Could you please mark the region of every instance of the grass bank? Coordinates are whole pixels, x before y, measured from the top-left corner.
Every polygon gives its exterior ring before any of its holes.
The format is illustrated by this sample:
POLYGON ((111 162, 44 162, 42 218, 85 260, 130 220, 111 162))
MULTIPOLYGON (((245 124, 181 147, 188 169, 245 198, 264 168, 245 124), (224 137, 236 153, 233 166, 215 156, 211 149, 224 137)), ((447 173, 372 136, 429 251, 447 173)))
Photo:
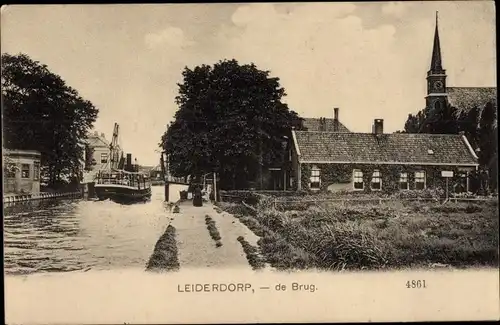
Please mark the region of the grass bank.
POLYGON ((205 216, 205 221, 207 225, 207 230, 208 228, 209 233, 212 238, 216 243, 216 247, 222 247, 221 236, 217 228, 214 220, 208 215, 205 216))
POLYGON ((329 270, 370 269, 397 269, 413 267, 431 267, 443 265, 457 267, 498 266, 498 201, 475 203, 448 203, 443 205, 438 202, 389 201, 378 204, 370 203, 352 205, 329 202, 310 204, 305 208, 280 211, 274 209, 273 199, 261 200, 256 206, 256 212, 240 204, 228 203, 220 203, 221 208, 237 217, 261 238, 259 242, 263 255, 270 264, 280 269, 291 269, 316 268, 329 270))
POLYGON ((148 262, 146 269, 148 271, 175 271, 179 269, 178 252, 176 241, 176 228, 169 224, 164 234, 160 237, 155 246, 154 251, 148 262))
POLYGON ((259 256, 258 252, 258 248, 257 248, 253 246, 245 240, 243 236, 239 236, 237 239, 240 243, 246 255, 248 261, 252 269, 256 270, 261 269, 265 267, 265 264, 261 257, 259 256))

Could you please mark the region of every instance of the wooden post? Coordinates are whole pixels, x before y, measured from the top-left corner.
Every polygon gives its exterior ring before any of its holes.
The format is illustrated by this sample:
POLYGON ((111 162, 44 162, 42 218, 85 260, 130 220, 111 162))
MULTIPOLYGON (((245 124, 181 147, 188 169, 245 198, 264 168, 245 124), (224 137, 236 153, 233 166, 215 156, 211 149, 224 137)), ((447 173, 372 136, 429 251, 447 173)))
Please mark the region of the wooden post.
POLYGON ((297 181, 297 191, 300 191, 301 189, 301 164, 300 161, 297 165, 297 178, 296 183, 297 181))
POLYGON ((449 197, 448 190, 449 192, 448 185, 448 177, 446 177, 446 201, 447 203, 449 197))
POLYGON ((164 159, 164 152, 161 153, 160 161, 160 165, 162 174, 164 181, 164 186, 165 202, 168 202, 169 200, 169 191, 168 172, 168 168, 166 165, 166 163, 165 158, 168 159, 168 157, 165 157, 164 159))
POLYGON ((216 172, 213 172, 213 177, 214 193, 214 202, 217 202, 217 185, 216 172))

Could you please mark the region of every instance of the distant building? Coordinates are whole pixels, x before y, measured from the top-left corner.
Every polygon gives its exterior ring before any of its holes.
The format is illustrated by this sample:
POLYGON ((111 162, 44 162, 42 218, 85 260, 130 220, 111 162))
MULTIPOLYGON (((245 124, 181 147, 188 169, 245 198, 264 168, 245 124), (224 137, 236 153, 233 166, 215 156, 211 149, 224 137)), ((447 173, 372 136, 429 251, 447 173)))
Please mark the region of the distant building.
POLYGON ((41 153, 37 151, 27 150, 12 150, 4 149, 4 173, 3 177, 4 189, 4 194, 15 193, 21 193, 38 194, 40 191, 40 165, 41 153))
POLYGON ((321 118, 303 118, 303 126, 309 131, 315 131, 338 132, 350 132, 350 130, 341 123, 339 119, 339 108, 334 108, 334 113, 333 118, 319 117, 321 118))
POLYGON ((93 163, 89 166, 87 166, 87 169, 94 171, 106 168, 109 163, 110 147, 110 143, 106 139, 104 133, 99 134, 96 130, 94 133, 89 134, 86 140, 86 144, 90 149, 92 157, 85 157, 85 160, 93 163))
POLYGON ((441 171, 453 171, 454 175, 448 185, 457 192, 468 191, 470 186, 470 174, 478 168, 477 158, 465 135, 447 135, 435 134, 383 133, 383 120, 376 119, 372 133, 365 133, 302 131, 292 131, 293 143, 291 158, 292 171, 290 175, 297 185, 293 188, 300 190, 323 191, 335 191, 342 190, 366 192, 380 191, 391 192, 402 190, 422 190, 428 188, 444 188, 445 179, 441 175, 441 171))

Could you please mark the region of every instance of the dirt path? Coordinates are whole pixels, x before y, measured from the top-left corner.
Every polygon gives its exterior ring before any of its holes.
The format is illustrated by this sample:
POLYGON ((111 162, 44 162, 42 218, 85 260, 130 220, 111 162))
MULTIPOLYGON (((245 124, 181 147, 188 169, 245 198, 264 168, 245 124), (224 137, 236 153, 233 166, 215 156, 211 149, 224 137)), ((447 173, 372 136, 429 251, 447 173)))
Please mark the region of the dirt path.
POLYGON ((228 214, 220 214, 216 211, 211 203, 204 202, 203 207, 194 207, 190 201, 180 203, 180 213, 176 214, 172 214, 173 218, 171 223, 176 229, 177 237, 178 257, 181 269, 186 268, 197 268, 201 267, 222 268, 238 268, 251 269, 241 245, 237 240, 237 236, 243 236, 250 242, 255 242, 255 236, 247 227, 242 224, 234 217, 228 214), (205 215, 209 215, 215 222, 218 230, 222 238, 221 241, 224 246, 216 247, 215 242, 211 237, 205 222, 205 215))

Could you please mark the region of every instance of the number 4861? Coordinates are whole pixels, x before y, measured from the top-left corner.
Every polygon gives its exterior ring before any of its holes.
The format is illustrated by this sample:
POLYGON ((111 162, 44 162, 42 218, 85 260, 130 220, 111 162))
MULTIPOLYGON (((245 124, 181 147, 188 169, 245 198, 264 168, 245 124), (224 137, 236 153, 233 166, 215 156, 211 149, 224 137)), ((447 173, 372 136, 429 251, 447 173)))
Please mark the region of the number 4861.
POLYGON ((409 288, 426 288, 426 284, 425 280, 410 280, 406 282, 406 287, 409 288))

